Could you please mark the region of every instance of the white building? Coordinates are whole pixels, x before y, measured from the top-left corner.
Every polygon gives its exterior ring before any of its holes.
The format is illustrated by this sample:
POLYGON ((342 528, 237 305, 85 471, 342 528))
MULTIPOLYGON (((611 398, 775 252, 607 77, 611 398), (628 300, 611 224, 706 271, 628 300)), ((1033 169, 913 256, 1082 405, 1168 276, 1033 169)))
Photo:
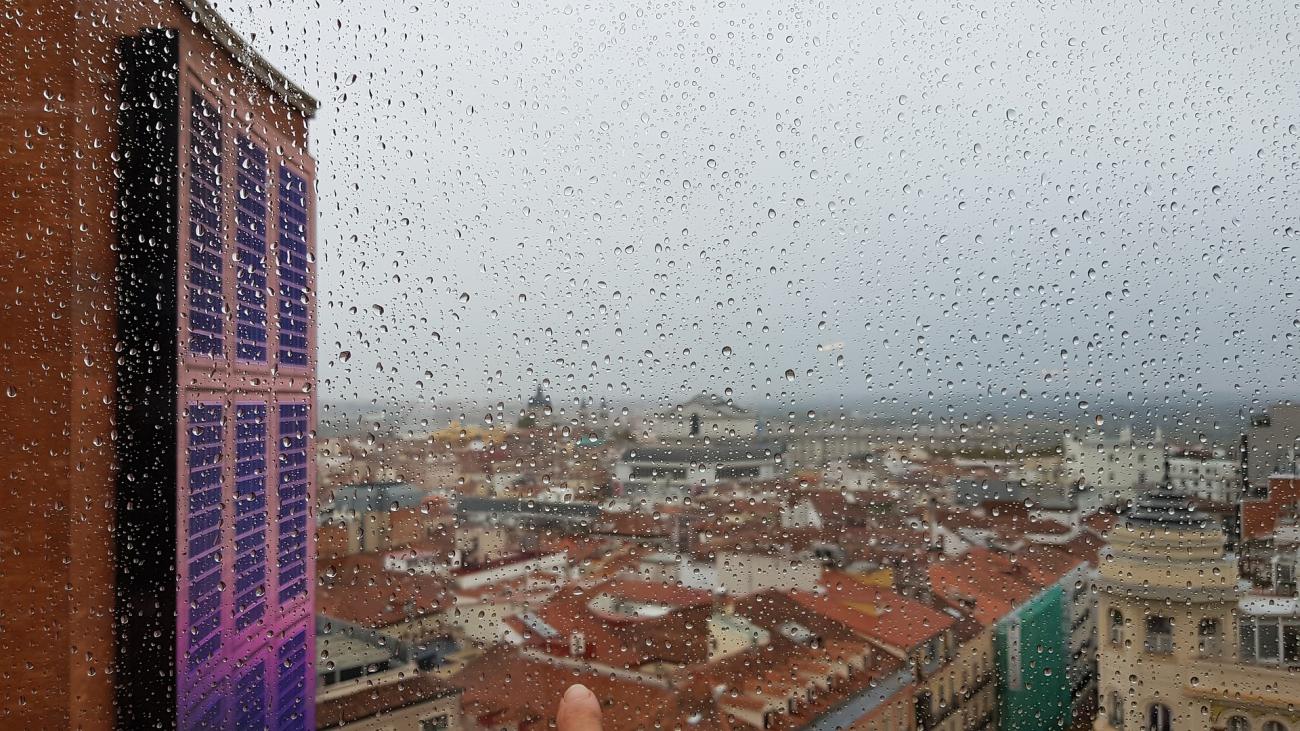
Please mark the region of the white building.
POLYGON ((737 406, 730 400, 715 395, 703 393, 667 411, 655 414, 648 426, 655 438, 668 443, 694 439, 746 439, 756 437, 758 430, 758 421, 755 413, 737 406))
POLYGON ((1167 479, 1174 491, 1219 503, 1235 503, 1238 499, 1241 483, 1240 461, 1229 458, 1224 449, 1206 450, 1185 449, 1170 454, 1167 461, 1168 467, 1167 479))
POLYGON ((1130 500, 1162 483, 1164 478, 1164 464, 1163 441, 1161 433, 1157 428, 1154 439, 1147 441, 1135 440, 1130 427, 1124 427, 1116 438, 1103 433, 1089 434, 1082 437, 1067 433, 1063 440, 1064 465, 1062 479, 1069 484, 1078 485, 1082 488, 1078 498, 1081 508, 1093 508, 1130 500))
POLYGON ((672 502, 725 480, 744 482, 768 480, 783 474, 783 444, 746 439, 737 441, 719 441, 709 444, 692 444, 680 446, 636 446, 628 448, 614 467, 615 477, 627 497, 654 502, 672 502))

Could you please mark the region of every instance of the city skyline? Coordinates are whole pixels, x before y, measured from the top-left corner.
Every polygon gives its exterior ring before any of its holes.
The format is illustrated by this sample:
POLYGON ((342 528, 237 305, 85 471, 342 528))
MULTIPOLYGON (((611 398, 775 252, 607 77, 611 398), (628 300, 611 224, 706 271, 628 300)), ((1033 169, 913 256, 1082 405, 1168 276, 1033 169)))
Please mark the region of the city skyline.
POLYGON ((64 0, 23 3, 4 13, 11 87, 0 109, 13 164, 4 168, 4 372, 0 560, 0 712, 7 727, 387 731, 1045 731, 1300 731, 1300 317, 1293 203, 1300 160, 1300 4, 1033 3, 997 0, 906 7, 765 0, 508 3, 324 0, 64 0))

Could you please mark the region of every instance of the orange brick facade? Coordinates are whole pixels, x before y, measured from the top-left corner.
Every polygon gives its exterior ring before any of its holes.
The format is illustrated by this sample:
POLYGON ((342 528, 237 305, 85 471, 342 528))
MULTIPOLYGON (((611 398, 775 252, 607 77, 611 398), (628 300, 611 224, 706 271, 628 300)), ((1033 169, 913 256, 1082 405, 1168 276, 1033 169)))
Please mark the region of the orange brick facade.
POLYGON ((5 87, 0 93, 0 126, 7 161, 0 169, 1 312, 0 367, 6 375, 0 454, 0 508, 7 517, 0 530, 0 594, 6 597, 0 642, 0 727, 110 729, 115 723, 114 688, 115 471, 114 430, 116 371, 116 168, 121 38, 149 27, 176 27, 198 51, 190 61, 212 77, 227 80, 232 92, 257 101, 257 113, 289 140, 306 140, 306 118, 289 104, 269 99, 263 84, 196 22, 193 5, 173 0, 139 3, 108 0, 15 0, 0 15, 8 50, 0 58, 5 87))

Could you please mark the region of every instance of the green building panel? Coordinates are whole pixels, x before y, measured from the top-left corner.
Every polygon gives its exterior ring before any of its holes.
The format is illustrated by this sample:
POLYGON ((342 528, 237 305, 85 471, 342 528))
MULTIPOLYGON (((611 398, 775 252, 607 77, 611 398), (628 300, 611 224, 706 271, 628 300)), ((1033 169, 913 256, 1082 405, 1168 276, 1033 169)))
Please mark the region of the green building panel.
POLYGON ((1044 590, 998 623, 995 638, 998 668, 1000 727, 1003 731, 1036 731, 1068 728, 1071 721, 1071 698, 1067 668, 1068 656, 1068 626, 1064 591, 1058 584, 1044 590))

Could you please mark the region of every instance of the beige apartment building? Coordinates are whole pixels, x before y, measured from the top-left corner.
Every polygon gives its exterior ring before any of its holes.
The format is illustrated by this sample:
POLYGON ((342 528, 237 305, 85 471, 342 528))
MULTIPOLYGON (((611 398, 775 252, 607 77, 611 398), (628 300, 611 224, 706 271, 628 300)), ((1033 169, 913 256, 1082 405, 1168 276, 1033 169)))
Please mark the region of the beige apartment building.
POLYGON ((1188 498, 1169 491, 1144 495, 1111 532, 1097 577, 1099 632, 1099 715, 1093 727, 1098 731, 1300 731, 1300 617, 1295 596, 1264 595, 1239 581, 1235 556, 1225 552, 1225 534, 1211 516, 1195 511, 1188 498))

